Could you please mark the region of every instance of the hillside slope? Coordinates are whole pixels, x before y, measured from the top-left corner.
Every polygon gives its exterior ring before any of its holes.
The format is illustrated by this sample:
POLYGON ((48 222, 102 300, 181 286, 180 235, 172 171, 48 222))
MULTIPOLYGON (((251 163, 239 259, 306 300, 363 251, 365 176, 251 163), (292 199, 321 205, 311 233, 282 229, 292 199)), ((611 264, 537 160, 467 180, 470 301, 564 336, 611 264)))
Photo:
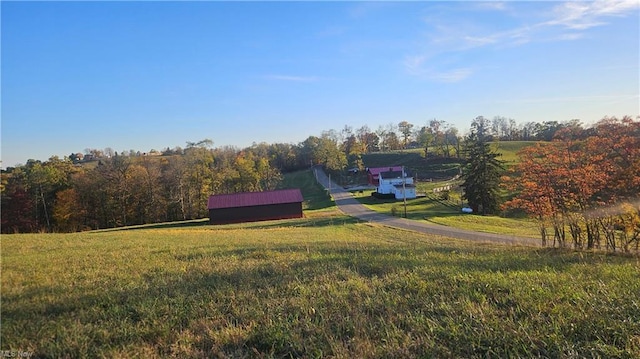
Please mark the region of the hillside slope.
POLYGON ((2 323, 0 340, 6 350, 22 350, 36 357, 171 357, 190 358, 213 357, 355 357, 360 358, 423 357, 592 357, 623 358, 640 357, 640 318, 635 295, 640 291, 640 268, 635 258, 603 254, 477 244, 354 222, 347 217, 330 219, 306 219, 240 225, 59 234, 2 235, 2 323))

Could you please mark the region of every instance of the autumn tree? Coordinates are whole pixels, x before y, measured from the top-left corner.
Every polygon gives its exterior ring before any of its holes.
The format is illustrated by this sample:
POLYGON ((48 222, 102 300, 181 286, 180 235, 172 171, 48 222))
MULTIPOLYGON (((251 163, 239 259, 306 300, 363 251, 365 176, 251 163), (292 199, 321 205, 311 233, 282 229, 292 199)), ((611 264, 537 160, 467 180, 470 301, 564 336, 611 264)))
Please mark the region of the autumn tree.
POLYGON ((285 143, 276 143, 269 146, 269 157, 272 162, 273 167, 283 172, 290 172, 302 169, 308 167, 308 162, 306 166, 301 161, 299 154, 299 146, 285 143))
POLYGON ((429 149, 434 139, 434 135, 430 127, 422 126, 416 133, 416 140, 425 151, 425 157, 429 157, 430 154, 429 149))
POLYGON ((549 235, 546 228, 552 227, 554 244, 558 243, 564 247, 566 236, 563 216, 564 200, 568 194, 565 187, 567 171, 567 158, 558 143, 546 142, 523 148, 519 154, 520 160, 519 164, 511 169, 511 176, 504 178, 504 182, 509 190, 518 194, 514 199, 506 203, 504 208, 517 208, 521 209, 538 220, 543 245, 546 245, 549 235))
POLYGON ((617 242, 625 250, 629 250, 631 243, 635 242, 636 249, 640 240, 640 204, 637 197, 640 192, 640 122, 626 115, 621 119, 606 117, 596 124, 591 136, 586 139, 585 150, 604 178, 603 186, 595 195, 597 206, 605 208, 608 215, 595 216, 600 226, 600 230, 607 239, 607 247, 615 251, 617 242), (615 235, 619 237, 616 242, 615 235))
POLYGON ((398 124, 398 128, 403 138, 403 148, 406 148, 411 138, 411 137, 413 130, 414 125, 410 123, 407 121, 402 121, 398 124))
POLYGON ((173 156, 168 158, 162 165, 160 169, 161 173, 161 179, 163 196, 166 202, 166 206, 167 216, 169 220, 187 220, 186 201, 186 172, 184 156, 173 156))
POLYGON ((380 126, 376 132, 380 140, 379 144, 382 151, 389 151, 398 150, 402 149, 402 144, 397 134, 398 128, 397 124, 390 123, 385 126, 380 126))
POLYGON ((607 117, 591 129, 583 129, 579 121, 569 121, 554 131, 554 141, 540 143, 522 150, 519 155, 520 161, 507 182, 511 190, 517 193, 516 197, 505 204, 506 208, 520 208, 539 220, 543 242, 546 242, 546 226, 553 226, 554 242, 564 246, 571 237, 573 247, 595 248, 600 246, 602 237, 608 249, 615 250, 619 243, 625 250, 640 237, 640 223, 634 224, 640 209, 637 204, 637 195, 640 191, 640 123, 626 116, 621 120, 607 117))
POLYGON ((400 140, 395 132, 394 132, 389 131, 385 133, 384 142, 385 146, 387 150, 398 150, 402 149, 402 145, 400 141, 400 140))
POLYGON ((366 153, 377 152, 380 150, 379 145, 379 136, 368 127, 369 126, 364 125, 356 130, 356 136, 359 142, 362 146, 363 152, 366 153))
POLYGON ((187 219, 203 218, 207 213, 207 199, 209 195, 213 193, 212 186, 214 179, 214 174, 213 170, 214 160, 213 152, 207 147, 211 144, 205 141, 201 141, 193 145, 190 142, 185 150, 185 156, 183 179, 185 186, 185 211, 187 219))
POLYGON ((318 164, 324 166, 327 170, 338 171, 344 169, 347 164, 346 154, 341 150, 337 140, 330 132, 324 132, 321 137, 311 136, 306 139, 302 144, 302 154, 307 163, 316 165, 318 164))
POLYGON ((2 176, 6 183, 2 188, 0 199, 1 204, 0 213, 0 227, 3 233, 11 233, 30 232, 37 229, 37 225, 34 215, 34 203, 31 197, 20 182, 13 175, 2 172, 2 176))
POLYGON ((81 205, 80 199, 75 189, 73 188, 69 188, 64 190, 57 192, 55 206, 53 210, 53 217, 56 223, 56 230, 63 232, 74 232, 83 228, 83 220, 85 217, 84 209, 81 205))
POLYGON ((29 160, 26 165, 19 170, 21 174, 25 189, 29 192, 30 196, 33 200, 34 212, 36 225, 39 229, 52 230, 55 224, 52 216, 56 195, 58 191, 68 188, 70 185, 69 179, 74 170, 71 160, 67 159, 61 159, 56 156, 52 156, 48 161, 42 162, 41 161, 29 160))

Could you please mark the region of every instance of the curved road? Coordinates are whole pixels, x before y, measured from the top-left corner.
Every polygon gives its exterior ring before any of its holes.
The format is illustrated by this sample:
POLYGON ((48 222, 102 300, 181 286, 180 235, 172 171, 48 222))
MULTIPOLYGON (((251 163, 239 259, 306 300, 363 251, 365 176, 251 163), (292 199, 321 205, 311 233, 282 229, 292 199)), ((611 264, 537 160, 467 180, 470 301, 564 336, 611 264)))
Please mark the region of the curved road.
POLYGON ((424 222, 395 217, 375 212, 367 208, 358 201, 347 191, 329 179, 323 170, 319 167, 314 167, 317 181, 326 189, 328 189, 339 209, 347 215, 369 222, 379 223, 386 226, 425 233, 467 240, 536 246, 540 246, 540 241, 533 238, 511 236, 481 232, 477 232, 424 222))

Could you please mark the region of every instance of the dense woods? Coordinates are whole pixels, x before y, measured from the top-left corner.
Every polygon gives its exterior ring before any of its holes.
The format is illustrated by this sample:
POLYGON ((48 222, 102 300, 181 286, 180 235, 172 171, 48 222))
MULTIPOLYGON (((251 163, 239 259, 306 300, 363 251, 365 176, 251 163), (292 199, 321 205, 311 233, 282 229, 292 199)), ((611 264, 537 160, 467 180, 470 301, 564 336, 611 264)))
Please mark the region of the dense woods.
POLYGON ((45 231, 74 231, 199 218, 207 217, 207 197, 212 194, 259 191, 277 189, 284 173, 320 164, 329 170, 339 171, 346 166, 346 156, 336 139, 325 133, 320 137, 312 136, 300 144, 256 144, 244 149, 229 147, 213 148, 211 140, 188 142, 186 148, 168 148, 162 152, 152 151, 147 154, 133 151, 119 153, 109 149, 104 150, 88 149, 84 154, 74 153, 66 158, 52 157, 47 161, 30 160, 23 165, 2 172, 2 233, 45 231))
POLYGON ((133 156, 114 153, 111 157, 100 154, 94 160, 74 164, 70 158, 64 159, 53 157, 44 162, 30 161, 3 175, 2 232, 57 231, 73 231, 206 217, 206 200, 210 194, 275 189, 281 178, 281 168, 292 169, 299 165, 291 154, 289 146, 256 146, 243 150, 231 148, 209 148, 210 140, 195 144, 189 144, 184 150, 176 149, 163 155, 147 155, 133 156))
POLYGON ((538 219, 543 241, 565 246, 619 249, 637 248, 640 241, 640 212, 638 203, 640 190, 640 122, 632 118, 605 118, 593 126, 585 127, 578 121, 516 124, 514 120, 498 117, 491 119, 480 116, 473 120, 469 135, 463 137, 457 129, 444 121, 434 119, 419 127, 405 121, 371 130, 367 125, 354 129, 346 125, 341 131, 329 130, 296 144, 256 144, 243 149, 232 147, 213 147, 213 141, 187 142, 185 148, 176 147, 147 153, 89 149, 61 158, 55 156, 46 161, 30 160, 25 164, 2 171, 2 232, 74 231, 199 218, 207 216, 206 202, 209 195, 214 194, 275 189, 281 184, 282 174, 318 165, 336 173, 348 169, 364 169, 362 154, 410 148, 423 149, 425 158, 454 157, 467 162, 463 188, 469 188, 470 181, 480 181, 475 195, 468 189, 467 198, 477 195, 484 202, 482 214, 501 210, 512 215, 521 212, 538 219), (521 161, 500 178, 496 156, 488 151, 487 142, 496 140, 539 140, 538 144, 524 149, 521 154, 521 161), (485 179, 473 178, 477 173, 469 159, 479 154, 487 158, 495 170, 485 179), (510 194, 510 200, 500 206, 499 185, 510 194), (492 198, 482 198, 488 192, 492 198))

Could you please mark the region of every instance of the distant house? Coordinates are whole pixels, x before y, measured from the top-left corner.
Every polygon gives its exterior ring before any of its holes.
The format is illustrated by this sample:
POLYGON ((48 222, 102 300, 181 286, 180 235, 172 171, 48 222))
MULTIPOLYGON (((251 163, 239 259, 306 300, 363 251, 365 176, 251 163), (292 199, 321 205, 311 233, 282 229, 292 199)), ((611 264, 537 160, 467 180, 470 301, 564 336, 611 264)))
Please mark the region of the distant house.
POLYGON ((271 220, 294 218, 301 218, 303 197, 299 189, 287 189, 262 192, 247 192, 231 194, 213 195, 209 197, 208 205, 210 224, 222 224, 248 222, 271 220))
POLYGON ((367 169, 368 181, 369 184, 374 186, 378 186, 379 182, 379 177, 381 172, 394 171, 401 171, 403 167, 399 166, 393 166, 391 167, 387 167, 369 168, 367 169))
POLYGON ((396 199, 412 199, 416 198, 416 189, 414 183, 413 177, 409 177, 405 171, 404 174, 401 166, 399 170, 393 170, 393 168, 387 170, 379 173, 379 183, 377 189, 377 193, 384 195, 394 195, 396 199))

